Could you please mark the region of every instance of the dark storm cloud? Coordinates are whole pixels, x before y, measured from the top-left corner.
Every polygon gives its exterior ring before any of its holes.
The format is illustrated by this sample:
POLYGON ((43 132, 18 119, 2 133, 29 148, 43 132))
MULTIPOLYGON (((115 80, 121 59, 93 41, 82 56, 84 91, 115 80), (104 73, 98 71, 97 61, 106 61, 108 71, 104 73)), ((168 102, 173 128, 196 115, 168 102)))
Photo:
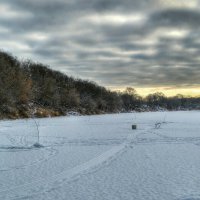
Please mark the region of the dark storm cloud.
POLYGON ((200 59, 200 23, 199 0, 192 0, 189 2, 177 0, 172 1, 152 0, 92 0, 75 0, 71 1, 61 0, 25 0, 2 0, 0 4, 0 44, 1 48, 9 51, 18 56, 31 58, 49 64, 52 68, 78 76, 96 81, 103 85, 116 86, 116 87, 130 85, 137 87, 168 86, 173 85, 177 87, 184 85, 190 86, 194 86, 200 85, 200 69, 199 65, 200 59))
POLYGON ((154 13, 150 16, 150 22, 156 26, 162 27, 180 27, 184 26, 194 28, 199 26, 200 24, 200 15, 199 11, 189 10, 184 9, 182 10, 173 9, 171 10, 166 10, 154 13))

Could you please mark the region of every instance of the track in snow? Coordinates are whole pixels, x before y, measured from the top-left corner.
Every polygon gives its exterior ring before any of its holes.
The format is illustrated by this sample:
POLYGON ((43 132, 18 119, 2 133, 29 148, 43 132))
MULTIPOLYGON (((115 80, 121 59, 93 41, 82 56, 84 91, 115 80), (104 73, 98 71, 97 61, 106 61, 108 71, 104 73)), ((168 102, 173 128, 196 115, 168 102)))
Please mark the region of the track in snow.
MULTIPOLYGON (((129 167, 129 161, 134 161, 132 167, 123 184, 133 184, 132 189, 137 189, 134 195, 137 195, 137 191, 147 183, 146 188, 143 188, 142 195, 146 197, 145 199, 153 199, 157 200, 162 183, 171 189, 172 184, 174 188, 178 187, 173 181, 170 176, 167 176, 168 182, 163 178, 167 178, 163 175, 162 162, 168 160, 171 168, 177 170, 173 166, 173 161, 187 162, 183 157, 176 156, 176 151, 170 150, 173 148, 182 150, 178 153, 184 152, 184 145, 200 145, 200 139, 199 134, 188 134, 176 133, 178 123, 182 128, 185 125, 186 129, 190 130, 184 122, 170 119, 171 123, 162 125, 161 129, 154 129, 154 122, 158 120, 151 119, 146 122, 142 119, 143 124, 137 123, 144 129, 135 131, 130 130, 131 120, 126 120, 115 123, 105 120, 100 122, 89 120, 88 124, 95 127, 86 136, 81 134, 76 126, 77 122, 75 121, 73 128, 66 131, 68 134, 64 136, 64 133, 56 135, 47 134, 41 136, 41 140, 45 143, 45 147, 36 151, 41 153, 41 159, 36 160, 27 164, 15 166, 7 167, 7 172, 12 171, 27 171, 36 167, 40 174, 45 173, 45 169, 48 165, 42 165, 46 163, 54 163, 49 161, 52 157, 52 161, 60 161, 55 157, 59 156, 59 159, 66 159, 60 155, 70 156, 70 154, 62 154, 68 149, 83 149, 89 147, 89 151, 93 147, 101 148, 106 146, 107 150, 95 155, 88 159, 82 160, 75 165, 66 169, 62 168, 56 171, 56 167, 62 164, 51 166, 52 174, 35 178, 33 173, 30 176, 30 181, 23 181, 17 186, 12 186, 8 188, 0 186, 0 199, 8 200, 15 199, 38 199, 42 196, 46 199, 51 199, 51 194, 57 194, 59 200, 62 196, 59 192, 65 191, 65 187, 75 184, 81 183, 81 180, 90 180, 88 178, 97 176, 96 181, 103 180, 99 187, 106 185, 104 196, 106 194, 112 195, 112 190, 106 190, 112 188, 112 184, 118 187, 117 182, 112 183, 112 179, 101 179, 102 176, 108 177, 114 173, 116 173, 115 177, 124 173, 126 170, 120 172, 121 167, 115 168, 115 164, 119 165, 118 162, 123 160, 122 165, 124 168, 129 167), (98 173, 111 168, 108 174, 104 174, 98 173), (159 150, 164 150, 163 154, 159 154, 159 150), (138 152, 139 154, 132 155, 131 152, 138 152), (136 180, 128 180, 135 176, 136 180), (148 180, 152 180, 152 188, 148 180), (124 139, 123 132, 128 136, 124 139), (128 155, 127 160, 122 158, 128 155), (75 136, 69 132, 74 131, 75 136), (161 181, 159 185, 155 180, 161 181), (98 129, 103 129, 102 134, 98 129), (162 156, 167 158, 162 161, 162 156), (155 159, 160 158, 159 162, 155 159), (170 156, 167 152, 171 152, 170 156), (55 166, 55 171, 52 170, 55 166), (145 160, 138 160, 141 158, 145 160), (158 164, 160 168, 157 169, 158 164), (139 171, 140 169, 144 172, 139 171), (153 176, 158 176, 157 178, 153 176)), ((173 194, 173 198, 162 198, 160 199, 181 200, 198 200, 198 193, 195 194, 195 186, 191 193, 173 194)), ((0 155, 4 153, 18 153, 26 151, 32 154, 36 149, 15 149, 2 147, 0 151, 0 155)), ((17 144, 20 145, 24 144, 28 147, 29 143, 27 136, 19 136, 19 139, 7 138, 13 146, 17 144)), ((180 166, 179 173, 185 172, 187 174, 188 172, 184 165, 182 166, 177 162, 175 167, 180 166)), ((195 170, 195 161, 192 166, 194 170, 184 179, 188 181, 195 170)), ((84 128, 84 124, 80 125, 82 131, 90 131, 88 127, 84 128)), ((85 187, 89 197, 88 185, 81 184, 83 188, 85 187)), ((178 182, 180 178, 176 178, 177 173, 173 172, 174 179, 178 182)), ((139 195, 135 199, 144 200, 139 195)), ((165 193, 159 195, 170 194, 170 190, 165 193)), ((116 196, 112 196, 104 199, 111 199, 116 196)), ((191 152, 198 150, 196 146, 191 152)), ((46 127, 42 125, 44 131, 46 127)), ((200 127, 196 126, 197 130, 200 127)), ((127 188, 122 185, 122 188, 127 188)), ((123 176, 120 178, 123 180, 123 176)), ((93 188, 95 194, 95 188, 93 188)), ((167 174, 172 172, 167 172, 167 174)), ((167 166, 168 164, 163 165, 167 166)))
MULTIPOLYGON (((32 197, 49 191, 59 187, 60 186, 65 182, 65 183, 83 175, 99 169, 103 165, 107 165, 112 161, 117 158, 117 156, 121 155, 130 144, 133 139, 135 138, 136 134, 136 131, 134 135, 133 133, 128 135, 126 141, 119 145, 115 146, 97 157, 94 158, 71 169, 65 171, 59 174, 57 174, 48 178, 36 180, 30 183, 25 184, 5 190, 1 190, 0 193, 0 198, 9 199, 24 199, 32 197)), ((140 133, 138 132, 137 132, 138 135, 140 133)), ((26 167, 28 166, 23 166, 26 167)))

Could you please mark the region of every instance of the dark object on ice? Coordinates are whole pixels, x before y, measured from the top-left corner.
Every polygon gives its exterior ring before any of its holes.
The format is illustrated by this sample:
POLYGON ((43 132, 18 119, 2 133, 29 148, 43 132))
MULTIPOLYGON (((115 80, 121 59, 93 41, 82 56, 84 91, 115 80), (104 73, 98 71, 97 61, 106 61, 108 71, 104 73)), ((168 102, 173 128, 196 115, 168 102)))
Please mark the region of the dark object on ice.
POLYGON ((33 147, 38 148, 43 148, 44 146, 38 143, 35 143, 34 145, 33 143, 33 147))
POLYGON ((158 122, 159 123, 155 123, 155 129, 159 129, 160 128, 162 123, 158 122))
POLYGON ((137 125, 132 125, 132 129, 134 130, 137 129, 137 125))

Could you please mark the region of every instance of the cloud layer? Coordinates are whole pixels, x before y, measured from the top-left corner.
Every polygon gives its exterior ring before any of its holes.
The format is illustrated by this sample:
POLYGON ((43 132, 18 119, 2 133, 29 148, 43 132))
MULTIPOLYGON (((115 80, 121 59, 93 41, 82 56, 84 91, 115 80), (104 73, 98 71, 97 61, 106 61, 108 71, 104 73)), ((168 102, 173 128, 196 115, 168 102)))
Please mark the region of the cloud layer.
POLYGON ((14 0, 2 0, 0 4, 0 10, 1 14, 0 23, 0 47, 22 58, 29 58, 49 64, 53 68, 74 76, 96 81, 100 84, 116 88, 125 86, 142 87, 200 87, 200 14, 199 10, 200 6, 200 0, 192 0, 188 1, 184 0, 118 0, 75 0, 71 1, 61 0, 14 0))

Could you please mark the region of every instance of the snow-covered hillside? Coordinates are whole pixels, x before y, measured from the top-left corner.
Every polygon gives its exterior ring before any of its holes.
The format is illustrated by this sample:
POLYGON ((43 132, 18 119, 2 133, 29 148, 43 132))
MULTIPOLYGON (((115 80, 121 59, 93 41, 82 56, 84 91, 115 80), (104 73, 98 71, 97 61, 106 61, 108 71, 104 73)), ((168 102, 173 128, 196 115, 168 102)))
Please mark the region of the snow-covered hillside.
POLYGON ((22 199, 35 200, 115 200, 195 200, 200 199, 200 112, 196 111, 186 112, 166 112, 121 114, 94 116, 65 117, 42 119, 36 120, 39 126, 40 136, 40 143, 45 147, 36 149, 33 145, 37 140, 37 129, 33 120, 0 121, 0 200, 22 199), (163 122, 160 128, 155 129, 155 123, 163 122), (138 129, 134 130, 130 129, 132 124, 137 124, 138 129))

